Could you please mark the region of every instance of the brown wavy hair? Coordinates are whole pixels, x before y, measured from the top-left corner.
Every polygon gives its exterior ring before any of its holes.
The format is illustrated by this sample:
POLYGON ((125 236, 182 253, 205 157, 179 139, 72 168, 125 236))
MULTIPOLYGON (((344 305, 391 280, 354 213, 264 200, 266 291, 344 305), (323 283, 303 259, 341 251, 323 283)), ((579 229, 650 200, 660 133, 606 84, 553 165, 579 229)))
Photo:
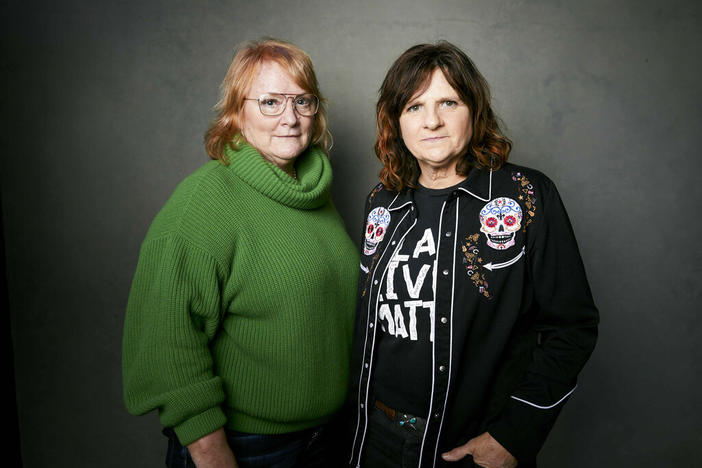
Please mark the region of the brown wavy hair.
POLYGON ((456 164, 457 174, 466 175, 471 166, 498 169, 507 161, 513 143, 501 131, 498 120, 491 107, 491 97, 488 83, 468 56, 456 46, 446 41, 441 41, 434 44, 419 44, 408 49, 391 66, 380 89, 377 107, 377 139, 375 145, 375 153, 384 166, 380 173, 380 180, 388 189, 398 192, 407 188, 416 188, 420 170, 417 160, 407 148, 401 135, 399 119, 404 107, 415 95, 428 89, 432 73, 438 68, 442 71, 446 79, 470 110, 472 121, 473 134, 465 153, 456 164))
POLYGON ((205 147, 209 156, 227 165, 225 152, 227 147, 236 150, 245 139, 240 134, 240 120, 245 98, 258 71, 260 64, 267 61, 274 61, 290 74, 296 84, 307 92, 317 95, 321 104, 315 117, 312 132, 311 145, 316 145, 328 154, 332 144, 332 137, 328 127, 326 108, 326 100, 321 94, 310 57, 302 50, 293 44, 273 38, 265 38, 260 40, 247 42, 240 45, 220 87, 220 98, 215 107, 217 115, 205 135, 205 147))

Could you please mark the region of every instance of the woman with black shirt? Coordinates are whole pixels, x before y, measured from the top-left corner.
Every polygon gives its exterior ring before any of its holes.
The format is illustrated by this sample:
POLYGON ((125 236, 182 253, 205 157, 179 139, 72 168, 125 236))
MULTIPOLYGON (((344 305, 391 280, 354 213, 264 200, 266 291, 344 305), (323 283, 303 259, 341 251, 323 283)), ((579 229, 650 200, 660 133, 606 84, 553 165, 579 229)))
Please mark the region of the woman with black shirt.
POLYGON ((413 46, 395 61, 383 82, 377 107, 378 133, 375 152, 383 164, 379 183, 367 197, 352 370, 353 441, 350 465, 373 468, 390 467, 478 466, 497 467, 534 466, 537 454, 567 397, 575 390, 577 376, 595 345, 598 319, 572 229, 554 184, 539 171, 506 163, 512 144, 502 133, 491 107, 488 84, 465 53, 448 42, 413 46))

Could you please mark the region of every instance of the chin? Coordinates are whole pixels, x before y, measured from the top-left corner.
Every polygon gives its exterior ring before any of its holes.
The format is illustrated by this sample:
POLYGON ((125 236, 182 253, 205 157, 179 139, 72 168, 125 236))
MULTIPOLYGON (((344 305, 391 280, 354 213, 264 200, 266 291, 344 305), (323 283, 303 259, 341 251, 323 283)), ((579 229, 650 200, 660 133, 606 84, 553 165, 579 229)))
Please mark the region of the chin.
POLYGON ((274 153, 277 158, 287 160, 294 159, 302 153, 306 148, 306 146, 299 145, 295 145, 294 147, 281 148, 274 153))
POLYGON ((435 165, 441 166, 449 163, 456 159, 457 159, 457 155, 453 152, 438 152, 433 154, 427 154, 425 159, 429 162, 435 165))

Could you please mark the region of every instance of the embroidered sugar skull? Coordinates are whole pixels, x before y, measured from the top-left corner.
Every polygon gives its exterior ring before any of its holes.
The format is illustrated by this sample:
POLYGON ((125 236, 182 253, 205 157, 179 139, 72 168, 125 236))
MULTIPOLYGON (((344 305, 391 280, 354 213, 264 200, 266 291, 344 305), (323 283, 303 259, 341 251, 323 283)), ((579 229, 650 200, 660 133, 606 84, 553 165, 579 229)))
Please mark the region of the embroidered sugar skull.
POLYGON ((509 248, 515 244, 515 238, 516 232, 521 228, 522 211, 519 205, 515 200, 505 197, 501 197, 493 200, 486 204, 480 212, 479 217, 481 225, 480 231, 486 235, 487 239, 487 245, 498 250, 504 250, 509 248))
POLYGON ((382 241, 391 218, 387 209, 383 207, 379 207, 372 210, 369 214, 367 220, 363 250, 365 255, 372 255, 376 251, 378 244, 382 241))

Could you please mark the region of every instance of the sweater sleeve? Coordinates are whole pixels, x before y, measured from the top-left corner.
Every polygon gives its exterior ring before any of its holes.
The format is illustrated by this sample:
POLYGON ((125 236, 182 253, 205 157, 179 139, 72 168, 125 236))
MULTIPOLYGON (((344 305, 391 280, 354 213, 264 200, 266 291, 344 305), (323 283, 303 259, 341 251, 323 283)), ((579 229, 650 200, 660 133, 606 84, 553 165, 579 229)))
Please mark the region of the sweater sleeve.
POLYGON ((542 209, 539 222, 535 222, 527 247, 527 258, 535 305, 535 314, 531 333, 539 337, 538 344, 527 361, 526 368, 504 405, 501 414, 488 427, 488 432, 522 463, 534 460, 567 397, 575 390, 577 376, 593 350, 597 335, 598 312, 593 301, 573 231, 566 212, 556 188, 547 178, 542 194, 542 209))
POLYGON ((123 388, 126 407, 130 413, 140 415, 157 408, 162 425, 172 427, 182 444, 186 445, 216 430, 227 421, 220 406, 225 397, 221 378, 215 375, 212 358, 208 345, 217 331, 221 318, 220 283, 217 262, 208 254, 177 235, 172 234, 146 241, 142 247, 128 302, 123 336, 123 388))

